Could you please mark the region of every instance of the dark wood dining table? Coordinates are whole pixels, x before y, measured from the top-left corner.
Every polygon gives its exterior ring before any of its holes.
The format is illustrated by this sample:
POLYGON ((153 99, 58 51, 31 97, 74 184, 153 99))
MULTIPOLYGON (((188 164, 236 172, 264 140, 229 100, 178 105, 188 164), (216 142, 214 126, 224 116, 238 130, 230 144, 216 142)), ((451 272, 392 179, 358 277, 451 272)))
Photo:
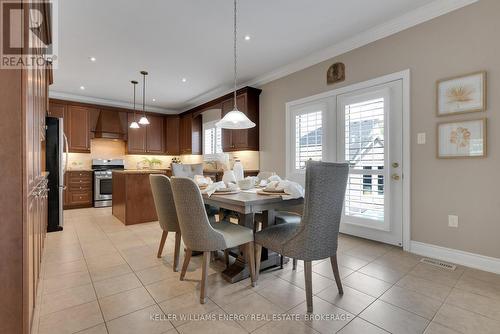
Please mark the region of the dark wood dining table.
MULTIPOLYGON (((275 215, 276 211, 282 211, 302 213, 304 198, 284 200, 280 195, 264 195, 256 193, 254 189, 253 191, 244 191, 234 194, 214 194, 210 196, 203 194, 204 203, 222 209, 230 210, 238 215, 238 221, 240 225, 254 229, 255 219, 255 214, 262 214, 262 230, 275 224, 275 215)), ((222 276, 229 282, 234 283, 249 277, 249 272, 247 262, 242 247, 238 252, 236 261, 223 271, 222 276)), ((261 270, 280 265, 280 259, 279 254, 263 248, 261 259, 261 270)))

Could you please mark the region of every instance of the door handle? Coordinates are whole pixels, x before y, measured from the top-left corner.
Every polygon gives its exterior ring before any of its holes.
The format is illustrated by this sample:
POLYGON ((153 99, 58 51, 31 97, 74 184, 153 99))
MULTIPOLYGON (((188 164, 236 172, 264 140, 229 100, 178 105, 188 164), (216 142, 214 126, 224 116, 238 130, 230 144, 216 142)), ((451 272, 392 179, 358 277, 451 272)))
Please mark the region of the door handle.
POLYGON ((401 178, 399 174, 392 174, 391 177, 394 181, 399 181, 401 178))

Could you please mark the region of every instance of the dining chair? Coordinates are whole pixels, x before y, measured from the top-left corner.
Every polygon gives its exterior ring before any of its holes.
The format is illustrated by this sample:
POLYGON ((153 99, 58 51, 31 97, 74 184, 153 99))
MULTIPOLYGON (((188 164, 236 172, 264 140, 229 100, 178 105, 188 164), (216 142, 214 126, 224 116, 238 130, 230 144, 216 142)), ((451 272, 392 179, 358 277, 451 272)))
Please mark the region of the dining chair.
POLYGON ((184 280, 187 268, 189 264, 192 251, 198 251, 203 252, 203 256, 202 275, 200 297, 200 303, 204 304, 206 301, 208 282, 207 278, 211 252, 222 249, 227 249, 239 246, 245 245, 245 253, 249 266, 252 285, 255 285, 256 273, 255 275, 254 241, 253 233, 252 229, 235 224, 226 221, 222 221, 216 224, 210 224, 204 205, 202 196, 198 187, 194 181, 188 178, 179 177, 175 177, 171 179, 174 200, 183 241, 187 248, 181 272, 180 280, 184 280))
POLYGON ((262 230, 255 234, 256 252, 256 273, 257 279, 260 267, 260 259, 262 247, 268 248, 285 256, 304 261, 305 284, 306 290, 307 313, 313 312, 312 289, 312 261, 330 258, 333 271, 339 294, 344 294, 340 278, 337 260, 337 252, 339 228, 345 195, 349 168, 348 164, 342 163, 332 163, 308 161, 306 167, 304 209, 300 223, 283 223, 262 230))
POLYGON ((169 232, 175 232, 174 262, 173 267, 174 272, 178 272, 178 270, 181 236, 176 210, 173 198, 170 180, 167 176, 160 174, 151 174, 149 178, 159 223, 163 231, 157 255, 158 258, 161 258, 164 246, 169 232))

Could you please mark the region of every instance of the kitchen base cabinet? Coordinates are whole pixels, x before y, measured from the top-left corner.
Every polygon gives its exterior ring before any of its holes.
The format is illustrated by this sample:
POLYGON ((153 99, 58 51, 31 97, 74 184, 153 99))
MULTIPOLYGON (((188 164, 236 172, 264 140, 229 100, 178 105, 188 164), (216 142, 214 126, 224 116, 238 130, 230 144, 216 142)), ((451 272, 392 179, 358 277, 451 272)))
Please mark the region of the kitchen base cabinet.
POLYGON ((67 171, 65 175, 65 184, 66 188, 64 192, 64 209, 88 208, 93 206, 93 171, 67 171))

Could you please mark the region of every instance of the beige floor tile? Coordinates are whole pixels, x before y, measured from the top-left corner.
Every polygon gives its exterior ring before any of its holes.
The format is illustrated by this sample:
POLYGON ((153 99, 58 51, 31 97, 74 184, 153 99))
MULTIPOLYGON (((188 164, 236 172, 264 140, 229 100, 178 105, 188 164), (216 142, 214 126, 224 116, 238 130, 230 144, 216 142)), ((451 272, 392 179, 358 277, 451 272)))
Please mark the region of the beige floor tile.
POLYGON ((380 299, 391 304, 412 312, 425 318, 431 320, 442 305, 442 301, 428 297, 414 291, 397 286, 394 286, 381 296, 380 299))
POLYGON ((426 319, 397 307, 379 300, 377 300, 359 315, 360 317, 392 333, 398 333, 413 334, 422 333, 430 322, 426 319))
POLYGON ((96 301, 80 305, 61 311, 49 314, 40 318, 39 330, 38 334, 58 334, 75 333, 79 331, 93 327, 103 322, 103 319, 97 301, 96 301))
POLYGON ((104 323, 97 326, 81 331, 76 334, 108 334, 108 332, 105 324, 104 323))
POLYGON ((71 273, 80 272, 88 272, 86 262, 82 259, 76 261, 61 263, 48 263, 45 265, 44 272, 45 272, 44 277, 47 278, 71 273))
POLYGON ((141 283, 134 273, 129 273, 124 275, 113 277, 105 280, 99 281, 94 283, 94 287, 98 298, 102 298, 118 293, 140 287, 143 285, 141 283))
POLYGON ((132 272, 132 270, 129 266, 128 264, 121 264, 121 265, 103 268, 93 269, 90 270, 90 274, 93 281, 96 282, 114 277, 123 275, 132 272))
POLYGON ((373 262, 384 266, 397 271, 401 271, 406 272, 411 270, 415 266, 420 262, 420 258, 412 254, 401 251, 391 251, 374 260, 373 262))
POLYGON ((500 322, 490 319, 480 315, 451 305, 445 304, 439 311, 435 317, 434 321, 445 326, 465 334, 496 334, 500 333, 500 322))
POLYGON ((156 334, 162 334, 173 328, 172 324, 166 319, 164 314, 160 308, 156 305, 154 305, 118 318, 106 323, 107 325, 109 334, 135 334, 139 333, 156 334), (151 320, 150 316, 157 317, 156 320, 151 320))
POLYGON ((362 292, 377 298, 380 296, 392 286, 392 284, 386 282, 370 276, 357 272, 355 272, 343 280, 343 283, 348 286, 362 292))
POLYGON ((463 276, 457 283, 455 287, 464 290, 484 296, 498 300, 500 300, 500 285, 473 278, 468 276, 463 276))
POLYGON ((462 275, 464 270, 460 267, 453 271, 444 269, 427 264, 423 263, 419 263, 408 273, 412 275, 430 280, 436 283, 453 287, 457 282, 462 275))
POLYGON ((279 307, 284 310, 289 310, 296 306, 305 301, 305 290, 301 289, 290 283, 281 279, 276 279, 275 281, 257 290, 257 293, 264 297, 279 307))
POLYGON ((431 322, 425 331, 424 334, 459 334, 459 332, 457 332, 447 327, 441 325, 435 322, 431 322))
POLYGON ((47 251, 43 254, 45 263, 59 263, 72 262, 83 258, 83 253, 80 247, 76 247, 72 248, 69 247, 63 251, 59 250, 51 251, 47 251))
POLYGON ((400 280, 407 272, 403 270, 395 270, 384 266, 374 262, 373 262, 359 269, 359 272, 370 276, 387 282, 393 284, 400 280))
POLYGON ((409 289, 415 291, 428 297, 434 298, 443 301, 445 300, 451 290, 451 287, 434 283, 434 282, 411 275, 407 275, 395 284, 395 285, 409 289))
POLYGON ((144 287, 140 287, 132 290, 127 291, 100 299, 99 301, 105 320, 109 321, 132 312, 133 312, 154 304, 154 301, 144 287))
POLYGON ((500 303, 498 300, 475 294, 463 290, 457 289, 453 289, 446 301, 446 303, 480 314, 495 320, 500 321, 500 303))
MULTIPOLYGON (((318 319, 312 318, 305 319, 304 323, 321 333, 325 334, 330 333, 334 333, 341 329, 349 322, 354 319, 354 315, 319 298, 315 297, 313 299, 313 313, 306 316, 312 316, 313 317, 317 315, 318 319), (327 315, 332 318, 330 319, 319 319, 327 315)), ((300 314, 305 317, 307 313, 307 307, 305 302, 289 311, 291 314, 300 314)))
MULTIPOLYGON (((221 275, 212 275, 208 277, 208 290, 207 294, 216 304, 222 307, 235 301, 239 300, 263 287, 259 285, 258 287, 252 288, 246 284, 239 284, 241 283, 233 284, 229 283, 222 278, 221 275)), ((199 282, 196 282, 196 290, 199 294, 199 282)))
POLYGON ((97 270, 111 267, 115 267, 126 263, 122 256, 117 252, 111 253, 105 255, 88 258, 86 258, 87 264, 90 271, 94 271, 97 270))
POLYGON ((345 251, 345 255, 346 254, 359 258, 366 260, 370 262, 383 255, 389 251, 389 247, 386 245, 377 243, 375 244, 369 244, 359 246, 345 251))
MULTIPOLYGON (((312 286, 314 294, 329 287, 333 288, 334 285, 336 290, 337 288, 334 281, 330 279, 320 275, 313 272, 312 275, 312 286)), ((305 289, 305 281, 304 272, 289 271, 286 275, 281 275, 280 278, 285 280, 289 282, 302 289, 305 289)))
POLYGON ((470 268, 466 268, 464 272, 464 277, 467 278, 472 278, 477 279, 482 281, 500 286, 500 275, 475 269, 470 268))
POLYGON ((189 322, 181 326, 176 328, 180 334, 236 334, 247 333, 238 323, 234 321, 222 320, 199 320, 189 322))
POLYGON ((363 311, 368 306, 375 301, 375 298, 359 291, 354 289, 347 286, 343 286, 344 294, 342 295, 338 294, 338 291, 333 289, 326 289, 322 291, 317 294, 318 297, 331 303, 351 313, 356 315, 363 311))
POLYGON ((166 300, 174 298, 178 296, 192 292, 196 290, 195 286, 191 282, 187 281, 180 281, 176 278, 172 278, 174 279, 169 279, 160 281, 147 285, 146 284, 146 288, 158 304, 166 300))
POLYGON ((171 266, 165 265, 158 265, 158 266, 147 268, 136 272, 137 276, 144 285, 146 285, 157 282, 162 280, 180 278, 180 272, 174 272, 171 266))
POLYGON ((77 287, 82 285, 86 285, 91 283, 91 281, 89 273, 85 271, 86 272, 80 272, 65 274, 58 276, 52 276, 44 280, 43 285, 43 290, 44 294, 53 292, 69 288, 77 287))
POLYGON ((348 268, 352 270, 357 270, 371 262, 366 260, 354 257, 344 253, 338 253, 337 256, 339 258, 337 258, 339 266, 342 266, 348 268))
MULTIPOLYGON (((332 280, 334 280, 334 276, 330 261, 328 260, 313 266, 312 268, 313 272, 314 272, 328 278, 332 280)), ((340 278, 344 278, 353 273, 353 270, 346 267, 339 266, 340 278)))
POLYGON ((175 317, 172 321, 172 324, 177 327, 188 322, 189 317, 210 313, 215 311, 220 312, 224 312, 208 297, 205 304, 200 304, 200 296, 198 291, 193 291, 193 292, 181 295, 163 302, 159 304, 165 314, 175 317))
POLYGON ((96 299, 95 291, 91 284, 87 284, 82 286, 60 290, 50 293, 43 295, 41 309, 40 313, 42 316, 51 313, 63 310, 71 307, 90 302, 96 299))
MULTIPOLYGON (((244 316, 261 315, 267 315, 270 317, 274 314, 281 314, 284 310, 269 301, 255 292, 246 296, 238 301, 234 302, 223 307, 224 311, 228 313, 236 314, 244 316)), ((246 330, 250 332, 264 325, 267 321, 248 318, 250 319, 236 321, 246 330)))
POLYGON ((270 322, 265 325, 261 327, 253 333, 258 334, 293 334, 318 334, 318 332, 311 327, 307 325, 303 322, 297 321, 273 321, 275 322, 270 322))
POLYGON ((353 320, 338 332, 340 334, 388 334, 388 332, 362 319, 358 317, 353 320))

